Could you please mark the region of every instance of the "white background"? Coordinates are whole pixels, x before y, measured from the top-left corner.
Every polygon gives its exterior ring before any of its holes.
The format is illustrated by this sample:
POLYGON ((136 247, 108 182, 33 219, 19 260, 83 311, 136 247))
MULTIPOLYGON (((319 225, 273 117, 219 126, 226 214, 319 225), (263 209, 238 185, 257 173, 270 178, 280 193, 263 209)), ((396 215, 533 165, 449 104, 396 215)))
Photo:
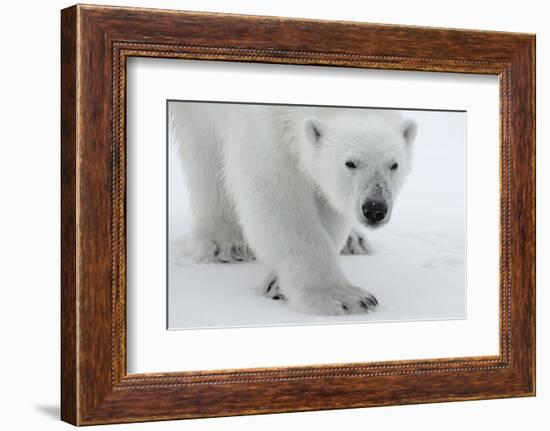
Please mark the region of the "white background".
MULTIPOLYGON (((3 52, 0 85, 2 120, 0 127, 0 172, 2 200, 0 243, 2 267, 0 284, 3 295, 1 303, 2 342, 0 394, 3 408, 0 423, 3 428, 12 430, 27 429, 54 430, 72 428, 57 421, 59 392, 59 49, 59 9, 71 3, 53 0, 48 2, 11 2, 3 5, 0 28, 3 52)), ((277 430, 283 428, 329 430, 345 428, 350 429, 466 430, 490 427, 501 430, 533 429, 542 430, 549 421, 550 386, 549 359, 548 300, 546 291, 548 275, 541 262, 548 261, 549 230, 543 220, 549 218, 549 188, 550 174, 541 168, 550 163, 550 152, 547 146, 549 126, 540 120, 537 127, 538 143, 538 263, 538 398, 485 401, 259 416, 100 427, 95 429, 198 430, 277 430)), ((106 0, 102 3, 128 5, 333 19, 357 20, 386 23, 533 32, 537 32, 537 110, 539 119, 550 118, 548 51, 550 35, 544 1, 484 2, 466 0, 449 3, 430 1, 359 2, 352 0, 325 2, 269 0, 264 1, 210 0, 191 1, 141 0, 111 2, 106 0)))
MULTIPOLYGON (((273 366, 494 355, 498 352, 498 198, 498 132, 498 80, 494 77, 474 75, 288 66, 280 65, 222 64, 166 59, 132 59, 128 72, 128 284, 128 369, 130 373, 273 366), (391 223, 373 236, 380 253, 366 257, 356 256, 362 263, 343 256, 343 268, 354 283, 368 287, 381 303, 380 309, 368 316, 370 320, 419 320, 371 325, 364 324, 308 325, 314 319, 306 315, 276 312, 283 305, 254 294, 252 270, 247 278, 235 273, 239 265, 221 265, 203 270, 206 276, 182 271, 178 279, 183 288, 197 288, 199 298, 221 298, 225 311, 216 310, 216 304, 206 304, 218 316, 238 314, 249 316, 260 311, 262 319, 277 319, 303 325, 265 328, 228 328, 212 330, 165 331, 165 277, 166 273, 165 240, 166 203, 165 100, 171 98, 241 100, 358 106, 367 102, 375 106, 397 106, 468 110, 467 137, 465 133, 464 113, 460 129, 437 118, 450 113, 429 113, 432 121, 419 121, 419 132, 415 144, 413 173, 397 203, 391 223), (435 256, 441 260, 453 242, 442 238, 456 228, 459 244, 463 240, 465 168, 465 139, 467 143, 468 211, 467 254, 468 320, 439 320, 462 315, 450 314, 443 302, 464 300, 464 277, 450 271, 395 270, 404 266, 419 267, 426 258, 433 266, 434 252, 409 240, 408 234, 437 243, 435 256), (212 279, 231 280, 241 300, 226 300, 223 291, 231 288, 231 281, 213 283, 212 279), (415 183, 414 178, 433 182, 438 175, 441 188, 415 183), (348 342, 345 349, 337 348, 342 340, 368 339, 369 343, 348 342), (209 82, 208 86, 181 83, 209 82), (420 215, 427 213, 434 216, 432 221, 420 215), (453 290, 445 284, 449 282, 458 284, 453 290), (299 348, 305 339, 309 348, 299 348), (390 255, 383 258, 383 246, 390 255), (376 268, 364 274, 370 264, 376 268), (428 205, 437 209, 423 212, 428 205), (417 301, 429 304, 417 307, 417 301)), ((212 321, 197 303, 170 293, 170 309, 178 307, 174 300, 193 302, 185 311, 197 307, 202 321, 212 321)), ((403 114, 420 120, 421 111, 403 114)), ((358 316, 346 316, 345 321, 358 320, 358 316)), ((171 275, 176 275, 176 267, 170 266, 171 275)), ((457 258, 463 261, 463 247, 457 258)))

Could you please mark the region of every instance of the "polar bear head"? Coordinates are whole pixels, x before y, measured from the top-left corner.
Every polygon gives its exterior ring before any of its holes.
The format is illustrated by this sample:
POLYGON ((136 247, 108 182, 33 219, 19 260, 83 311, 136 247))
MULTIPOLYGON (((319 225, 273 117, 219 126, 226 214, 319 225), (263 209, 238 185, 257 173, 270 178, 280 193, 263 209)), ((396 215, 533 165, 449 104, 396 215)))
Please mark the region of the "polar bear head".
POLYGON ((396 113, 380 111, 372 111, 368 114, 361 114, 348 111, 341 114, 324 117, 310 117, 304 120, 304 139, 300 146, 302 153, 302 165, 317 185, 321 195, 339 212, 351 219, 356 219, 362 224, 368 227, 377 227, 385 224, 390 220, 395 199, 411 168, 412 146, 416 134, 417 126, 414 121, 404 119, 396 113))

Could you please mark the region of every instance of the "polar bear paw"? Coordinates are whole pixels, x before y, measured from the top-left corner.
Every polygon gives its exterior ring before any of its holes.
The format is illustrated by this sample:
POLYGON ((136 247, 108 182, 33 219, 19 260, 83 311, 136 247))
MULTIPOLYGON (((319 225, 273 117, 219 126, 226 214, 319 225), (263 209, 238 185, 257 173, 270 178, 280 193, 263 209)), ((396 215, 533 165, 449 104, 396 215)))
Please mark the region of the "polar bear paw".
POLYGON ((372 252, 372 247, 363 234, 354 229, 350 233, 346 242, 341 251, 341 255, 361 255, 368 254, 372 252))
POLYGON ((219 232, 220 233, 200 234, 191 234, 182 241, 183 245, 182 255, 197 263, 230 263, 251 261, 255 259, 254 253, 243 239, 235 235, 219 232))
POLYGON ((297 310, 308 314, 327 315, 363 314, 374 310, 378 305, 377 299, 371 294, 355 286, 343 286, 345 287, 332 288, 320 290, 310 290, 297 301, 291 301, 290 305, 297 310))
POLYGON ((286 299, 280 288, 277 275, 271 274, 266 280, 263 287, 265 294, 265 296, 274 300, 281 300, 286 299))

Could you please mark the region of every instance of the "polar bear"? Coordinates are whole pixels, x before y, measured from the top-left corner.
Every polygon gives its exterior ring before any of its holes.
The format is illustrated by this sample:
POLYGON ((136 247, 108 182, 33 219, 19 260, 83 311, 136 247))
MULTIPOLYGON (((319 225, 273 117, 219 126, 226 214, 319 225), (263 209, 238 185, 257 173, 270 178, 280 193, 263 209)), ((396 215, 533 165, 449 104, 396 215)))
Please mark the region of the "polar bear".
POLYGON ((417 128, 416 123, 388 110, 209 103, 171 103, 169 124, 171 140, 177 147, 187 180, 194 221, 191 232, 183 241, 184 252, 198 262, 225 262, 244 261, 256 258, 272 272, 264 284, 266 295, 276 299, 286 299, 293 309, 309 314, 336 315, 367 312, 378 307, 377 298, 350 282, 340 268, 338 254, 343 249, 349 253, 365 252, 368 247, 357 226, 375 229, 389 222, 397 194, 411 169, 412 147, 417 128))

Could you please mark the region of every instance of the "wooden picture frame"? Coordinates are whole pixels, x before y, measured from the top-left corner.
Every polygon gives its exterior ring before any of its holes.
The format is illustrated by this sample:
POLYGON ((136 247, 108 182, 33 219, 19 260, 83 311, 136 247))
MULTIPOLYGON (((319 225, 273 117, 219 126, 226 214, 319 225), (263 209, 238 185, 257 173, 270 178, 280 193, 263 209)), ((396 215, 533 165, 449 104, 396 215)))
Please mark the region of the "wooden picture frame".
POLYGON ((61 11, 61 125, 62 290, 61 359, 61 419, 72 424, 82 425, 406 404, 526 396, 535 395, 535 35, 385 25, 79 5, 61 11), (125 148, 125 64, 130 56, 312 65, 401 70, 453 72, 499 75, 500 88, 501 171, 500 266, 500 355, 494 356, 256 369, 146 374, 126 374, 125 148))

